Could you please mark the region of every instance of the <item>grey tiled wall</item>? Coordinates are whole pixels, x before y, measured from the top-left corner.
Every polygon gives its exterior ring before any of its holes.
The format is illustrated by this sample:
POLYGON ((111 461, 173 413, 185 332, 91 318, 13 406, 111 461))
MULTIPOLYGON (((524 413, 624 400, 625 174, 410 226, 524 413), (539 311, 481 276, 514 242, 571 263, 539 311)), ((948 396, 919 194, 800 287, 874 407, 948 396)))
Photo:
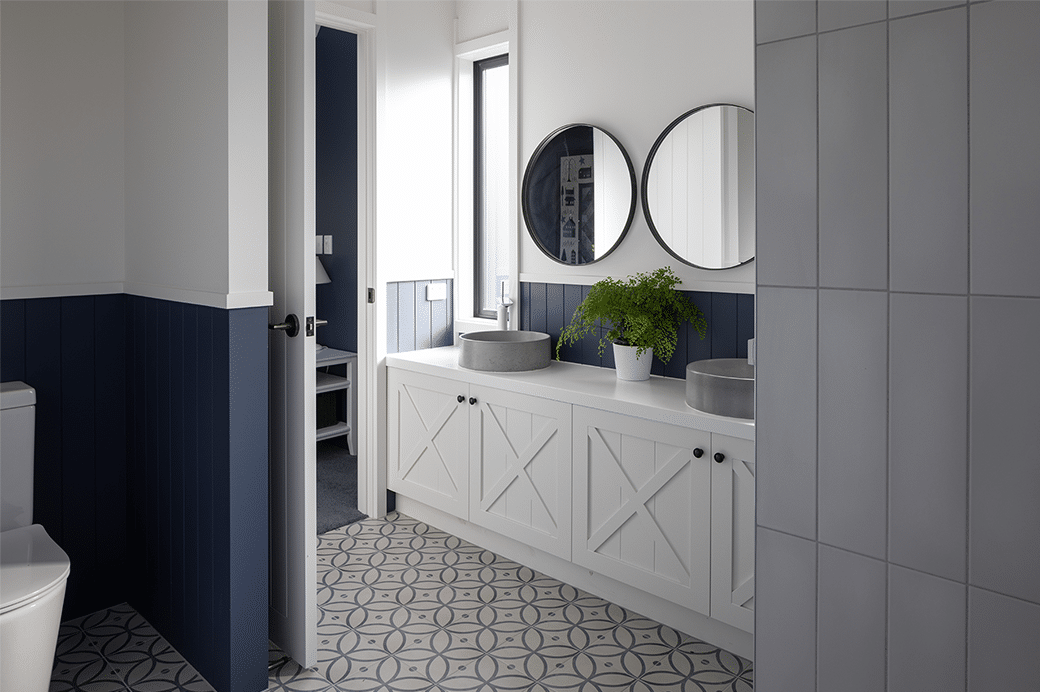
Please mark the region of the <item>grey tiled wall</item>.
POLYGON ((453 292, 453 280, 447 280, 397 282, 387 283, 387 306, 388 314, 387 353, 397 353, 445 346, 453 344, 452 330, 453 322, 452 300, 453 292), (427 301, 426 296, 426 286, 437 283, 446 285, 446 299, 437 301, 427 301))
POLYGON ((1040 690, 1040 501, 1037 424, 1040 417, 1040 359, 1032 357, 1040 340, 1040 137, 1039 2, 756 0, 758 442, 756 691, 1040 690))

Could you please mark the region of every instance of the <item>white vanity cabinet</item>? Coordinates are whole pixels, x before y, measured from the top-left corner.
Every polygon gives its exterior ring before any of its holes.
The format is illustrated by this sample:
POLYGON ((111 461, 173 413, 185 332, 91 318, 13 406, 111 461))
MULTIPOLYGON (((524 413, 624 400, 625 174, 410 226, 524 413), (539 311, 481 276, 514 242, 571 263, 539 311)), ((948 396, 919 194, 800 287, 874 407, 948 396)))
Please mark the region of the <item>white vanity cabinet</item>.
POLYGON ((711 543, 712 510, 710 458, 705 452, 710 446, 710 433, 584 407, 574 406, 575 529, 573 555, 574 562, 707 615, 710 607, 711 543))
POLYGON ((514 392, 419 373, 388 369, 389 489, 564 559, 570 558, 570 477, 570 406, 514 392))
POLYGON ((543 370, 521 373, 483 373, 458 368, 458 350, 451 347, 387 356, 389 488, 397 492, 399 510, 476 544, 740 655, 753 657, 755 460, 754 422, 700 413, 686 406, 683 380, 653 378, 647 382, 621 382, 611 369, 555 362, 543 370))

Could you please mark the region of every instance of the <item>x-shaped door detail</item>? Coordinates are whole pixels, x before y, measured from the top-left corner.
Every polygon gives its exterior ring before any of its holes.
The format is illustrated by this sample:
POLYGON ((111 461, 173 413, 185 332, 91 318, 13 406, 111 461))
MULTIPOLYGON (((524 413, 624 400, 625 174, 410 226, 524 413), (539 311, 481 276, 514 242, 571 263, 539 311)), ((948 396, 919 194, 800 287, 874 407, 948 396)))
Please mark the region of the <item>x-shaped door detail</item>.
POLYGON ((597 551, 610 537, 634 516, 638 517, 658 542, 668 547, 671 555, 684 574, 689 575, 690 571, 689 566, 669 540, 646 505, 666 484, 691 463, 690 450, 677 449, 667 463, 647 482, 638 488, 632 483, 620 460, 607 443, 599 429, 593 428, 595 434, 590 436, 607 458, 612 459, 626 484, 620 487, 623 503, 588 539, 588 549, 593 552, 597 551))
POLYGON ((535 485, 527 471, 528 467, 537 455, 558 432, 558 427, 549 419, 519 454, 504 426, 490 405, 482 403, 482 412, 494 426, 489 426, 501 439, 508 457, 507 466, 504 473, 495 484, 484 493, 480 499, 480 509, 486 512, 508 489, 515 481, 519 481, 537 501, 554 527, 558 526, 556 518, 542 494, 535 485))
POLYGON ((430 449, 438 460, 454 490, 458 492, 458 485, 449 466, 446 462, 443 454, 436 443, 436 439, 450 419, 459 412, 460 408, 448 404, 441 408, 432 424, 428 425, 423 418, 422 409, 415 401, 409 387, 405 386, 401 389, 412 408, 423 430, 418 432, 419 438, 407 455, 402 455, 401 464, 399 470, 399 478, 405 479, 425 452, 430 449))
MULTIPOLYGON (((731 591, 731 601, 734 605, 744 606, 754 597, 755 581, 753 572, 731 591)), ((753 487, 755 483, 754 470, 747 462, 734 458, 733 463, 733 483, 753 487)), ((730 529, 735 531, 736 527, 730 529)))

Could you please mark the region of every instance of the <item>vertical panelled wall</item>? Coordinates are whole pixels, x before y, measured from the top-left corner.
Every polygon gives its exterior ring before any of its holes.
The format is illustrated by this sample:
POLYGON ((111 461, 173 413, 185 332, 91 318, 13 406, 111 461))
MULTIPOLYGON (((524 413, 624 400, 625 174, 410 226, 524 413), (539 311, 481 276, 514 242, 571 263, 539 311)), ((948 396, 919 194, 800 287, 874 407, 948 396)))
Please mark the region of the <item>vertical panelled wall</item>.
POLYGON ((109 295, 0 301, 0 381, 22 380, 37 389, 33 521, 43 525, 49 534, 68 554, 72 565, 65 597, 63 619, 78 617, 126 600, 128 583, 133 580, 134 568, 128 561, 126 502, 127 447, 126 443, 124 295, 109 295))
POLYGON ((454 320, 451 298, 453 294, 453 280, 392 282, 387 284, 387 306, 388 314, 387 353, 399 353, 451 345, 455 342, 452 332, 454 320), (427 287, 432 284, 444 285, 444 299, 431 301, 427 299, 427 287))
POLYGON ((126 321, 129 520, 129 562, 135 566, 129 601, 219 690, 255 691, 266 686, 268 544, 267 539, 267 308, 228 310, 129 296, 126 321))
POLYGON ((337 349, 357 352, 357 149, 357 35, 322 26, 315 41, 315 213, 316 235, 333 237, 333 253, 318 255, 333 283, 316 286, 316 314, 329 322, 318 329, 318 342, 337 349))
POLYGON ((0 379, 25 381, 37 390, 34 517, 69 555, 72 564, 62 619, 75 618, 124 601, 130 602, 219 690, 253 691, 266 688, 267 614, 267 308, 225 310, 120 294, 0 301, 0 379))
MULTIPOLYGON (((683 293, 704 313, 708 326, 706 337, 703 341, 688 322, 679 329, 676 350, 666 365, 655 356, 652 366, 652 374, 685 379, 687 363, 712 358, 747 358, 748 339, 754 338, 754 295, 687 291, 683 293)), ((560 334, 591 287, 584 285, 556 284, 521 282, 520 329, 550 333, 554 352, 560 334)), ((564 345, 559 352, 561 360, 605 367, 614 367, 613 351, 609 344, 599 357, 599 340, 609 329, 601 327, 581 341, 571 346, 564 345)))
POLYGON ((1040 486, 1036 426, 1040 402, 1040 360, 1031 356, 1040 342, 1040 195, 1040 137, 1036 136, 1040 106, 1040 2, 787 2, 759 0, 756 4, 758 267, 756 691, 861 691, 1040 689, 1036 652, 1040 650, 1040 486))

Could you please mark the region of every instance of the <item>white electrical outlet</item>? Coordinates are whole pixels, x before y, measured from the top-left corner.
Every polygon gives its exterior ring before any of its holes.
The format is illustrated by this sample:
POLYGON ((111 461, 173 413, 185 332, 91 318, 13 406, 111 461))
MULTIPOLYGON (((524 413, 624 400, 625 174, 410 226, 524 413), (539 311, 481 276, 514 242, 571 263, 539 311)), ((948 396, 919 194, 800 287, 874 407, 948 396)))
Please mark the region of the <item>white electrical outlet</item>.
POLYGON ((324 235, 324 254, 333 254, 332 235, 324 235))
POLYGON ((323 254, 323 249, 324 245, 323 236, 319 235, 315 235, 315 254, 323 254))
POLYGON ((437 301, 446 299, 446 283, 431 283, 426 286, 426 301, 437 301))

